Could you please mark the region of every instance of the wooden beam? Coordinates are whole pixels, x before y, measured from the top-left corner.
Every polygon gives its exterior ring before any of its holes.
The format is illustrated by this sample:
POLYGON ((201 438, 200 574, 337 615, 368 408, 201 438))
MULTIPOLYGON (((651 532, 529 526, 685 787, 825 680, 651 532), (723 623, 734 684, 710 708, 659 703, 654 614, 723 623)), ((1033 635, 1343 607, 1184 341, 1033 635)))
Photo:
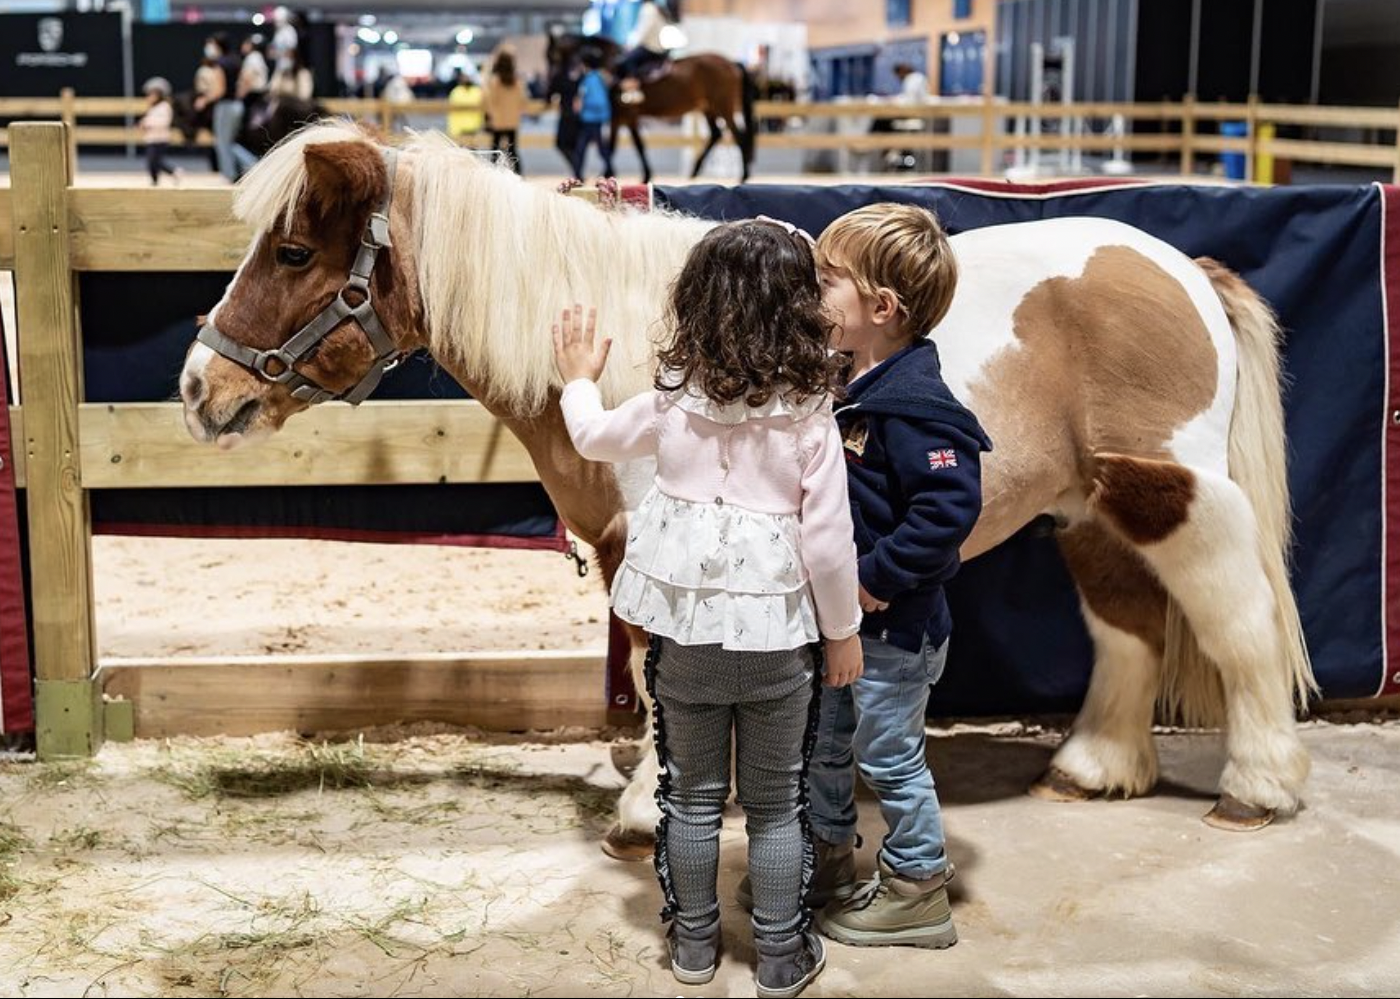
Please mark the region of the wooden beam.
POLYGON ((87 404, 81 410, 81 468, 85 488, 443 483, 494 483, 538 481, 532 461, 519 441, 478 403, 470 401, 371 401, 356 409, 344 404, 323 404, 292 417, 280 432, 261 442, 227 452, 195 442, 185 429, 179 403, 87 404))
POLYGON ((1198 102, 1193 109, 1194 117, 1198 120, 1232 120, 1245 118, 1249 110, 1249 104, 1218 102, 1214 103, 1198 102))
POLYGON ((14 262, 13 201, 12 191, 8 188, 0 188, 0 270, 12 270, 14 262))
MULTIPOLYGON (((948 150, 953 149, 981 149, 985 144, 981 135, 956 136, 943 133, 915 132, 911 131, 858 134, 801 134, 788 132, 764 135, 762 141, 765 148, 813 149, 844 148, 855 150, 905 149, 948 150)), ((652 144, 651 138, 646 138, 648 145, 652 144)))
POLYGON ((1394 116, 1389 108, 1366 107, 1265 104, 1259 106, 1259 116, 1262 121, 1291 125, 1310 125, 1339 128, 1368 129, 1389 129, 1395 127, 1394 116))
POLYGON ((78 189, 70 191, 67 225, 71 234, 72 266, 78 270, 127 271, 234 271, 241 263, 252 237, 252 231, 231 216, 231 189, 78 189))
POLYGON ((1258 142, 1260 152, 1271 152, 1275 155, 1305 162, 1359 166, 1391 167, 1396 159, 1396 148, 1388 146, 1373 146, 1354 143, 1320 142, 1301 140, 1273 139, 1258 142))
POLYGON ((107 697, 123 697, 135 704, 134 731, 138 738, 158 738, 175 735, 245 735, 270 731, 345 731, 398 722, 432 721, 510 731, 552 728, 569 725, 596 727, 606 723, 604 651, 443 654, 395 658, 360 656, 290 657, 269 656, 171 659, 103 659, 96 677, 107 697))
MULTIPOLYGON (((13 204, 21 398, 29 400, 23 426, 27 489, 35 666, 40 686, 89 681, 95 658, 88 497, 82 486, 78 454, 78 403, 83 393, 75 282, 69 253, 67 196, 72 174, 66 126, 52 123, 21 123, 11 127, 11 172, 14 189, 24 193, 13 204)), ((100 739, 101 713, 73 711, 62 719, 40 717, 40 752, 45 753, 44 736, 65 746, 85 742, 94 747, 100 739)))
POLYGON ((1250 143, 1247 138, 1196 134, 1193 139, 1192 146, 1198 152, 1244 152, 1248 150, 1250 143))

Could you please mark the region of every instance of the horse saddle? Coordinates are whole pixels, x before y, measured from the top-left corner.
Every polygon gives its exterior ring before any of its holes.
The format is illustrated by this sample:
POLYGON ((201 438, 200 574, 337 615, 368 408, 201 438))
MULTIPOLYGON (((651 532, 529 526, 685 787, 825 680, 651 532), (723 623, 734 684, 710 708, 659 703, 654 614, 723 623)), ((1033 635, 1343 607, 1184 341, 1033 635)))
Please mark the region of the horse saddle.
POLYGON ((672 67, 672 60, 668 56, 663 58, 649 61, 640 67, 637 76, 643 86, 654 83, 670 74, 672 67))

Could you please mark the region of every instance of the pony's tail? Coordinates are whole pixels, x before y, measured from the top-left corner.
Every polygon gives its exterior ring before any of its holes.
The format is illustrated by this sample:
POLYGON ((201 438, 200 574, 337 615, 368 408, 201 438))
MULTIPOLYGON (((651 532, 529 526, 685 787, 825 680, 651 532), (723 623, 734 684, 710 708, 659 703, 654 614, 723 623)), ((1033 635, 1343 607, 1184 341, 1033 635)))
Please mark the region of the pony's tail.
MULTIPOLYGON (((1286 451, 1279 357, 1279 325, 1271 308, 1235 273, 1211 258, 1199 258, 1196 262, 1208 277, 1235 333, 1238 355, 1238 382, 1228 441, 1229 477, 1241 488, 1255 515, 1260 558, 1273 596, 1280 633, 1281 666, 1298 705, 1305 709, 1310 698, 1318 693, 1290 580, 1289 562, 1292 540, 1292 515, 1286 477, 1286 451)), ((1218 684, 1217 672, 1210 668, 1175 600, 1168 607, 1165 659, 1167 674, 1168 707, 1176 707, 1190 724, 1202 705, 1191 693, 1207 681, 1218 684)), ((1216 699, 1206 694, 1207 704, 1216 699)))

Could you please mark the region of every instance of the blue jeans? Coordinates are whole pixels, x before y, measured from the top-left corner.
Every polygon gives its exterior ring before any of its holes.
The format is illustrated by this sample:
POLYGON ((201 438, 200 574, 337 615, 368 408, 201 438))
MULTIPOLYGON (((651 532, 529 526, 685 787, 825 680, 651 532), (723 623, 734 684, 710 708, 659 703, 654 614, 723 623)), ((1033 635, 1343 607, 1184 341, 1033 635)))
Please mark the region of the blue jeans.
POLYGON ((922 881, 944 871, 948 865, 940 806, 925 754, 925 715, 930 687, 941 677, 946 659, 947 641, 935 650, 926 643, 919 652, 911 652, 862 634, 864 673, 853 685, 837 689, 823 687, 816 743, 809 774, 811 821, 816 836, 831 844, 852 842, 856 836, 855 769, 877 797, 888 830, 879 856, 897 875, 922 881))
POLYGON ((215 149, 219 172, 232 183, 239 179, 240 167, 235 150, 242 125, 245 110, 242 100, 223 99, 214 104, 212 115, 212 129, 215 140, 215 149))

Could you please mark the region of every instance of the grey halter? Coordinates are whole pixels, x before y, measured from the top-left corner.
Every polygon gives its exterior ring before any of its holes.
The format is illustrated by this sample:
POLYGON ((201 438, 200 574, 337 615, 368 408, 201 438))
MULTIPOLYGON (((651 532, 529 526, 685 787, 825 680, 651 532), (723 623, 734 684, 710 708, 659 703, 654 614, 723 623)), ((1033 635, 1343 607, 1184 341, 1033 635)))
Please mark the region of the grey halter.
POLYGON ((391 370, 401 358, 401 354, 373 307, 369 283, 379 251, 390 247, 389 212, 393 196, 397 150, 385 149, 384 155, 387 172, 386 190, 381 203, 368 217, 360 246, 346 282, 332 302, 279 347, 271 350, 257 350, 234 341, 208 322, 197 333, 197 340, 226 358, 254 372, 266 381, 287 386, 294 398, 313 404, 338 399, 357 406, 375 389, 386 371, 391 370), (347 319, 354 320, 366 334, 376 354, 374 362, 358 383, 344 393, 337 394, 294 370, 294 365, 303 361, 322 340, 347 319), (364 297, 359 305, 351 307, 345 296, 348 291, 355 291, 364 297), (269 363, 278 367, 269 371, 269 363))

